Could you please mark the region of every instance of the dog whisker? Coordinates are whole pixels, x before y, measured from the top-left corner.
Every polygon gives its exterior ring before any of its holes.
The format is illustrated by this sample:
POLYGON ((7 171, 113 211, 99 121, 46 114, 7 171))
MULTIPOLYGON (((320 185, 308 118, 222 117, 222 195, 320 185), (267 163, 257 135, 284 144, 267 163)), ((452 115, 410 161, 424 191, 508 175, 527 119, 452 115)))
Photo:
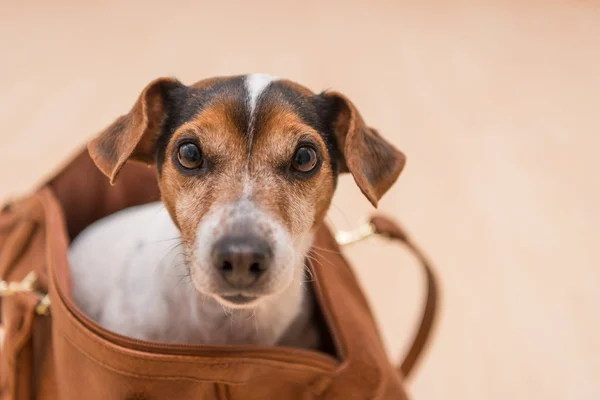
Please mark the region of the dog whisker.
POLYGON ((151 240, 146 243, 152 244, 157 243, 161 243, 173 241, 178 240, 182 241, 181 236, 174 236, 176 237, 161 239, 151 240))
POLYGON ((311 254, 310 257, 314 262, 319 261, 319 265, 322 266, 323 266, 323 261, 327 263, 327 265, 334 266, 335 264, 331 260, 326 257, 321 257, 317 259, 317 258, 315 255, 311 254))
POLYGON ((305 273, 303 277, 304 277, 304 281, 303 279, 302 283, 307 282, 314 282, 315 280, 314 274, 313 273, 311 269, 306 265, 304 265, 304 271, 305 273))
POLYGON ((252 312, 246 319, 246 320, 250 320, 251 319, 255 316, 256 311, 255 307, 253 310, 252 308, 252 312))
POLYGON ((330 253, 335 254, 340 254, 340 252, 336 250, 332 250, 317 246, 313 245, 312 248, 316 250, 330 253))
MULTIPOLYGON (((331 261, 326 259, 326 258, 321 259, 317 259, 317 258, 310 254, 308 254, 307 257, 310 260, 316 263, 321 267, 324 267, 322 260, 325 260, 328 264, 329 265, 333 266, 334 265, 331 261)), ((314 275, 313 278, 314 280, 314 275)))
POLYGON ((221 307, 222 308, 224 313, 230 321, 230 322, 234 322, 233 321, 231 310, 228 310, 228 308, 224 306, 221 302, 217 302, 221 307))
POLYGON ((189 274, 186 274, 182 275, 178 275, 179 279, 176 285, 176 287, 180 285, 183 281, 183 283, 188 283, 188 284, 192 282, 191 280, 191 276, 189 274))
MULTIPOLYGON (((181 242, 175 244, 168 249, 159 262, 158 265, 162 265, 167 257, 169 257, 173 251, 177 249, 184 244, 182 240, 181 242)), ((184 252, 177 254, 175 257, 175 259, 180 256, 183 255, 185 259, 186 255, 185 252, 184 252)))

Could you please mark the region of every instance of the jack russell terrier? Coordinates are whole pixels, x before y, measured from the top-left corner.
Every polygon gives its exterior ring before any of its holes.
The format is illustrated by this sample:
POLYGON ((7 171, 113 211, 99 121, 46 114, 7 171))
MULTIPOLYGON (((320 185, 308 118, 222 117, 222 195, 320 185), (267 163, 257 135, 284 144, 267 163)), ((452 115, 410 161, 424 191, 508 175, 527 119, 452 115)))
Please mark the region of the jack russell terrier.
POLYGON ((258 344, 314 348, 319 346, 311 291, 306 288, 306 263, 315 230, 323 220, 333 197, 339 173, 350 172, 361 191, 374 206, 396 180, 404 166, 405 156, 364 123, 355 106, 343 95, 332 91, 315 94, 299 84, 262 74, 241 76, 212 78, 187 86, 172 78, 155 79, 143 91, 132 108, 90 142, 89 151, 98 168, 114 183, 124 163, 132 160, 156 165, 162 202, 125 209, 87 227, 72 243, 69 254, 75 300, 84 312, 108 330, 134 338, 169 343, 204 344, 258 344))

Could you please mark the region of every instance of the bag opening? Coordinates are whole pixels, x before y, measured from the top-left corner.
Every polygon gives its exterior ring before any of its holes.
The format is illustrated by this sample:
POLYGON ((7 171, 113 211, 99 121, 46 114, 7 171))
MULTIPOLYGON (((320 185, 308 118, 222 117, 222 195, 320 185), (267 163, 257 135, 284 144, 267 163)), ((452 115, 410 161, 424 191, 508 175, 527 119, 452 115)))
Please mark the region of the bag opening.
MULTIPOLYGON (((78 234, 95 221, 126 208, 160 200, 160 194, 157 182, 155 168, 134 162, 126 164, 120 173, 118 181, 113 185, 109 184, 109 179, 97 168, 86 150, 79 152, 71 162, 47 183, 60 204, 64 217, 69 241, 73 240, 78 234)), ((341 361, 342 356, 336 348, 335 342, 322 309, 315 285, 311 282, 310 286, 314 296, 317 300, 314 306, 314 316, 319 329, 320 345, 317 350, 341 361)), ((68 295, 70 298, 70 287, 68 295)))

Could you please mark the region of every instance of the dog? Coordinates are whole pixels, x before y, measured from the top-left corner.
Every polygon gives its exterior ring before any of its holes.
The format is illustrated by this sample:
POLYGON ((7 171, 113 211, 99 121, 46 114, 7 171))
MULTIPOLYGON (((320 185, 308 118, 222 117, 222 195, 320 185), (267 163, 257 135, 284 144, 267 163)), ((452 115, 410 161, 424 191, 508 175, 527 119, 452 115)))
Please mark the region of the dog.
POLYGON ((114 184, 125 162, 134 161, 155 165, 162 202, 129 208, 93 223, 74 239, 69 252, 75 302, 89 316, 108 330, 133 338, 168 343, 216 345, 247 344, 316 348, 320 343, 314 314, 314 301, 307 282, 306 262, 316 229, 324 219, 331 202, 339 174, 349 172, 364 195, 376 207, 379 199, 394 184, 405 164, 405 156, 364 122, 354 104, 341 93, 327 91, 317 94, 296 83, 264 74, 210 78, 188 86, 173 78, 160 78, 147 85, 129 112, 116 120, 88 144, 89 153, 97 166, 114 184))

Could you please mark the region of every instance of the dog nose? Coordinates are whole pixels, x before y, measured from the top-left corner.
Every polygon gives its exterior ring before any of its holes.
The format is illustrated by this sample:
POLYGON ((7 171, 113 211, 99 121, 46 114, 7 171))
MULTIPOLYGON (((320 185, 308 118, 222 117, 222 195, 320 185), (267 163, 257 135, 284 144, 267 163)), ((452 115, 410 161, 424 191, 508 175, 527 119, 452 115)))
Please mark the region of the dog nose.
POLYGON ((272 257, 272 250, 268 243, 262 238, 255 236, 228 236, 221 239, 214 245, 213 252, 213 257, 214 265, 224 279, 228 283, 237 288, 248 287, 257 281, 265 272, 269 267, 272 257))

